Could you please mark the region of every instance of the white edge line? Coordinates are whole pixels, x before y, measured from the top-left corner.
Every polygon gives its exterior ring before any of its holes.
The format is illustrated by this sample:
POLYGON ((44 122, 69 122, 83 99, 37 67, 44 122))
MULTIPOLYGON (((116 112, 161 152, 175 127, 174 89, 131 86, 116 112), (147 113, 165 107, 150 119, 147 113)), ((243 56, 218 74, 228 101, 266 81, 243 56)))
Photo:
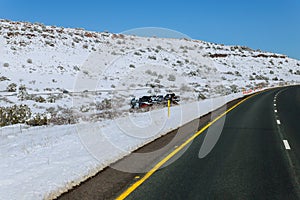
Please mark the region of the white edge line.
POLYGON ((287 150, 290 150, 291 148, 287 140, 283 140, 284 145, 287 150))

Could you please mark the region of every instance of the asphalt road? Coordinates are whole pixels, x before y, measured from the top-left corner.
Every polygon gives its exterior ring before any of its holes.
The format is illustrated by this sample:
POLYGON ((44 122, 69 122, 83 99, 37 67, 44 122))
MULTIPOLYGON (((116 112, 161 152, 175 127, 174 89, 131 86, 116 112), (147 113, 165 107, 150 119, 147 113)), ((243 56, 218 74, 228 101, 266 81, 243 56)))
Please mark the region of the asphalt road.
MULTIPOLYGON (((180 158, 171 164, 164 168, 160 169, 154 173, 138 187, 130 193, 126 199, 273 199, 300 199, 299 193, 300 189, 299 181, 300 161, 300 86, 285 88, 275 89, 259 94, 249 99, 234 109, 226 115, 224 127, 219 120, 209 128, 212 131, 222 129, 221 135, 217 143, 209 154, 203 158, 198 158, 199 150, 207 133, 206 131, 193 140, 192 144, 183 154, 180 158)), ((119 194, 126 190, 125 188, 119 194)))

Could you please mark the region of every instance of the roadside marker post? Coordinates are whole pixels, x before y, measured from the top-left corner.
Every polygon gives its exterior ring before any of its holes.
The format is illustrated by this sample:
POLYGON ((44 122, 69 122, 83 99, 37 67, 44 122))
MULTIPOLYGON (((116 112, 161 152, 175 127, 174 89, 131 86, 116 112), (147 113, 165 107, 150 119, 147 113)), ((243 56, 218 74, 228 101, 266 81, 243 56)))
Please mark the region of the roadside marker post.
POLYGON ((170 117, 170 100, 168 100, 168 117, 170 117))

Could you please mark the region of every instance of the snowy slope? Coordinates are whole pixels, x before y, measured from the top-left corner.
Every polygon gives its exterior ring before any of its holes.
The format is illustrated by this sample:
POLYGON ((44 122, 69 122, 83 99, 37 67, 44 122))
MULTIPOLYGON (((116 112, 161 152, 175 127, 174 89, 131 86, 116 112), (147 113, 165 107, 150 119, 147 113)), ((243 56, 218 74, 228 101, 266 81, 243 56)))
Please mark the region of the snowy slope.
POLYGON ((1 42, 0 75, 9 80, 0 81, 0 89, 2 96, 1 105, 25 104, 29 105, 33 112, 43 113, 50 109, 53 116, 63 108, 70 108, 78 118, 91 120, 90 114, 95 120, 99 120, 94 113, 99 114, 102 100, 106 98, 115 101, 112 105, 118 105, 116 112, 125 113, 129 107, 128 102, 134 96, 150 93, 155 94, 162 94, 170 90, 180 94, 184 102, 196 100, 201 93, 207 98, 219 96, 255 87, 259 85, 268 86, 288 83, 299 82, 300 73, 299 68, 300 62, 282 55, 251 50, 245 47, 220 45, 199 41, 179 39, 144 38, 106 33, 89 32, 81 29, 72 29, 1 20, 0 25, 1 42), (37 94, 27 100, 21 101, 17 96, 18 90, 14 93, 5 92, 10 83, 16 83, 17 89, 21 85, 25 85, 28 94, 37 94), (33 99, 37 96, 41 96, 48 101, 55 99, 55 103, 37 102, 33 99), (79 93, 71 94, 62 94, 63 90, 79 93), (88 92, 82 93, 86 90, 99 92, 88 92), (127 92, 119 92, 115 90, 124 90, 127 92))
POLYGON ((202 41, 182 39, 147 38, 117 34, 91 32, 81 29, 72 29, 21 22, 0 20, 0 95, 1 107, 5 107, 23 104, 28 105, 33 113, 46 113, 51 125, 40 127, 30 127, 20 124, 0 128, 0 169, 2 173, 0 177, 0 199, 38 199, 52 197, 69 188, 140 146, 194 118, 214 109, 223 104, 218 103, 213 105, 207 103, 209 99, 222 98, 222 102, 242 96, 241 91, 256 88, 263 88, 280 85, 300 83, 300 62, 283 55, 253 50, 246 47, 219 45, 202 41), (172 122, 168 127, 167 118, 160 119, 166 112, 164 108, 152 111, 150 119, 147 113, 132 113, 129 108, 129 102, 132 97, 150 94, 163 94, 173 91, 181 96, 181 106, 172 107, 172 122), (163 127, 148 127, 147 135, 133 135, 140 132, 135 127, 143 128, 155 123, 163 127), (93 148, 95 138, 104 144, 95 153, 93 148), (26 98, 22 98, 20 86, 26 87, 26 98), (16 91, 8 91, 8 86, 16 83, 16 91), (137 123, 128 127, 127 117, 137 123), (191 105, 201 107, 200 111, 190 109, 191 105), (83 130, 88 135, 82 135, 79 130, 83 130), (161 120, 167 124, 159 124, 161 120), (60 120, 71 118, 75 120, 60 120), (46 101, 39 101, 42 97, 46 101), (184 117, 181 112, 187 113, 184 117))

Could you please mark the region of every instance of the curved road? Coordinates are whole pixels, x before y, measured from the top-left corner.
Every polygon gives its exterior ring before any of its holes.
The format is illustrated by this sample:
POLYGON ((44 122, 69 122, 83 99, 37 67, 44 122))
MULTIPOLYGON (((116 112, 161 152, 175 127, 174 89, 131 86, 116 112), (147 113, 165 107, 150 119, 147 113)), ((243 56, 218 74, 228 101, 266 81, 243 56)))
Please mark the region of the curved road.
MULTIPOLYGON (((172 164, 164 168, 157 171, 138 187, 129 194, 126 199, 300 199, 300 185, 299 187, 300 161, 300 86, 274 89, 259 94, 249 99, 234 109, 226 115, 226 120, 220 137, 217 143, 211 152, 205 157, 201 159, 198 156, 200 148, 206 133, 204 132, 194 140, 192 144, 184 154, 172 164)), ((218 120, 211 128, 219 126, 218 120)), ((125 191, 126 187, 120 194, 125 191)))

